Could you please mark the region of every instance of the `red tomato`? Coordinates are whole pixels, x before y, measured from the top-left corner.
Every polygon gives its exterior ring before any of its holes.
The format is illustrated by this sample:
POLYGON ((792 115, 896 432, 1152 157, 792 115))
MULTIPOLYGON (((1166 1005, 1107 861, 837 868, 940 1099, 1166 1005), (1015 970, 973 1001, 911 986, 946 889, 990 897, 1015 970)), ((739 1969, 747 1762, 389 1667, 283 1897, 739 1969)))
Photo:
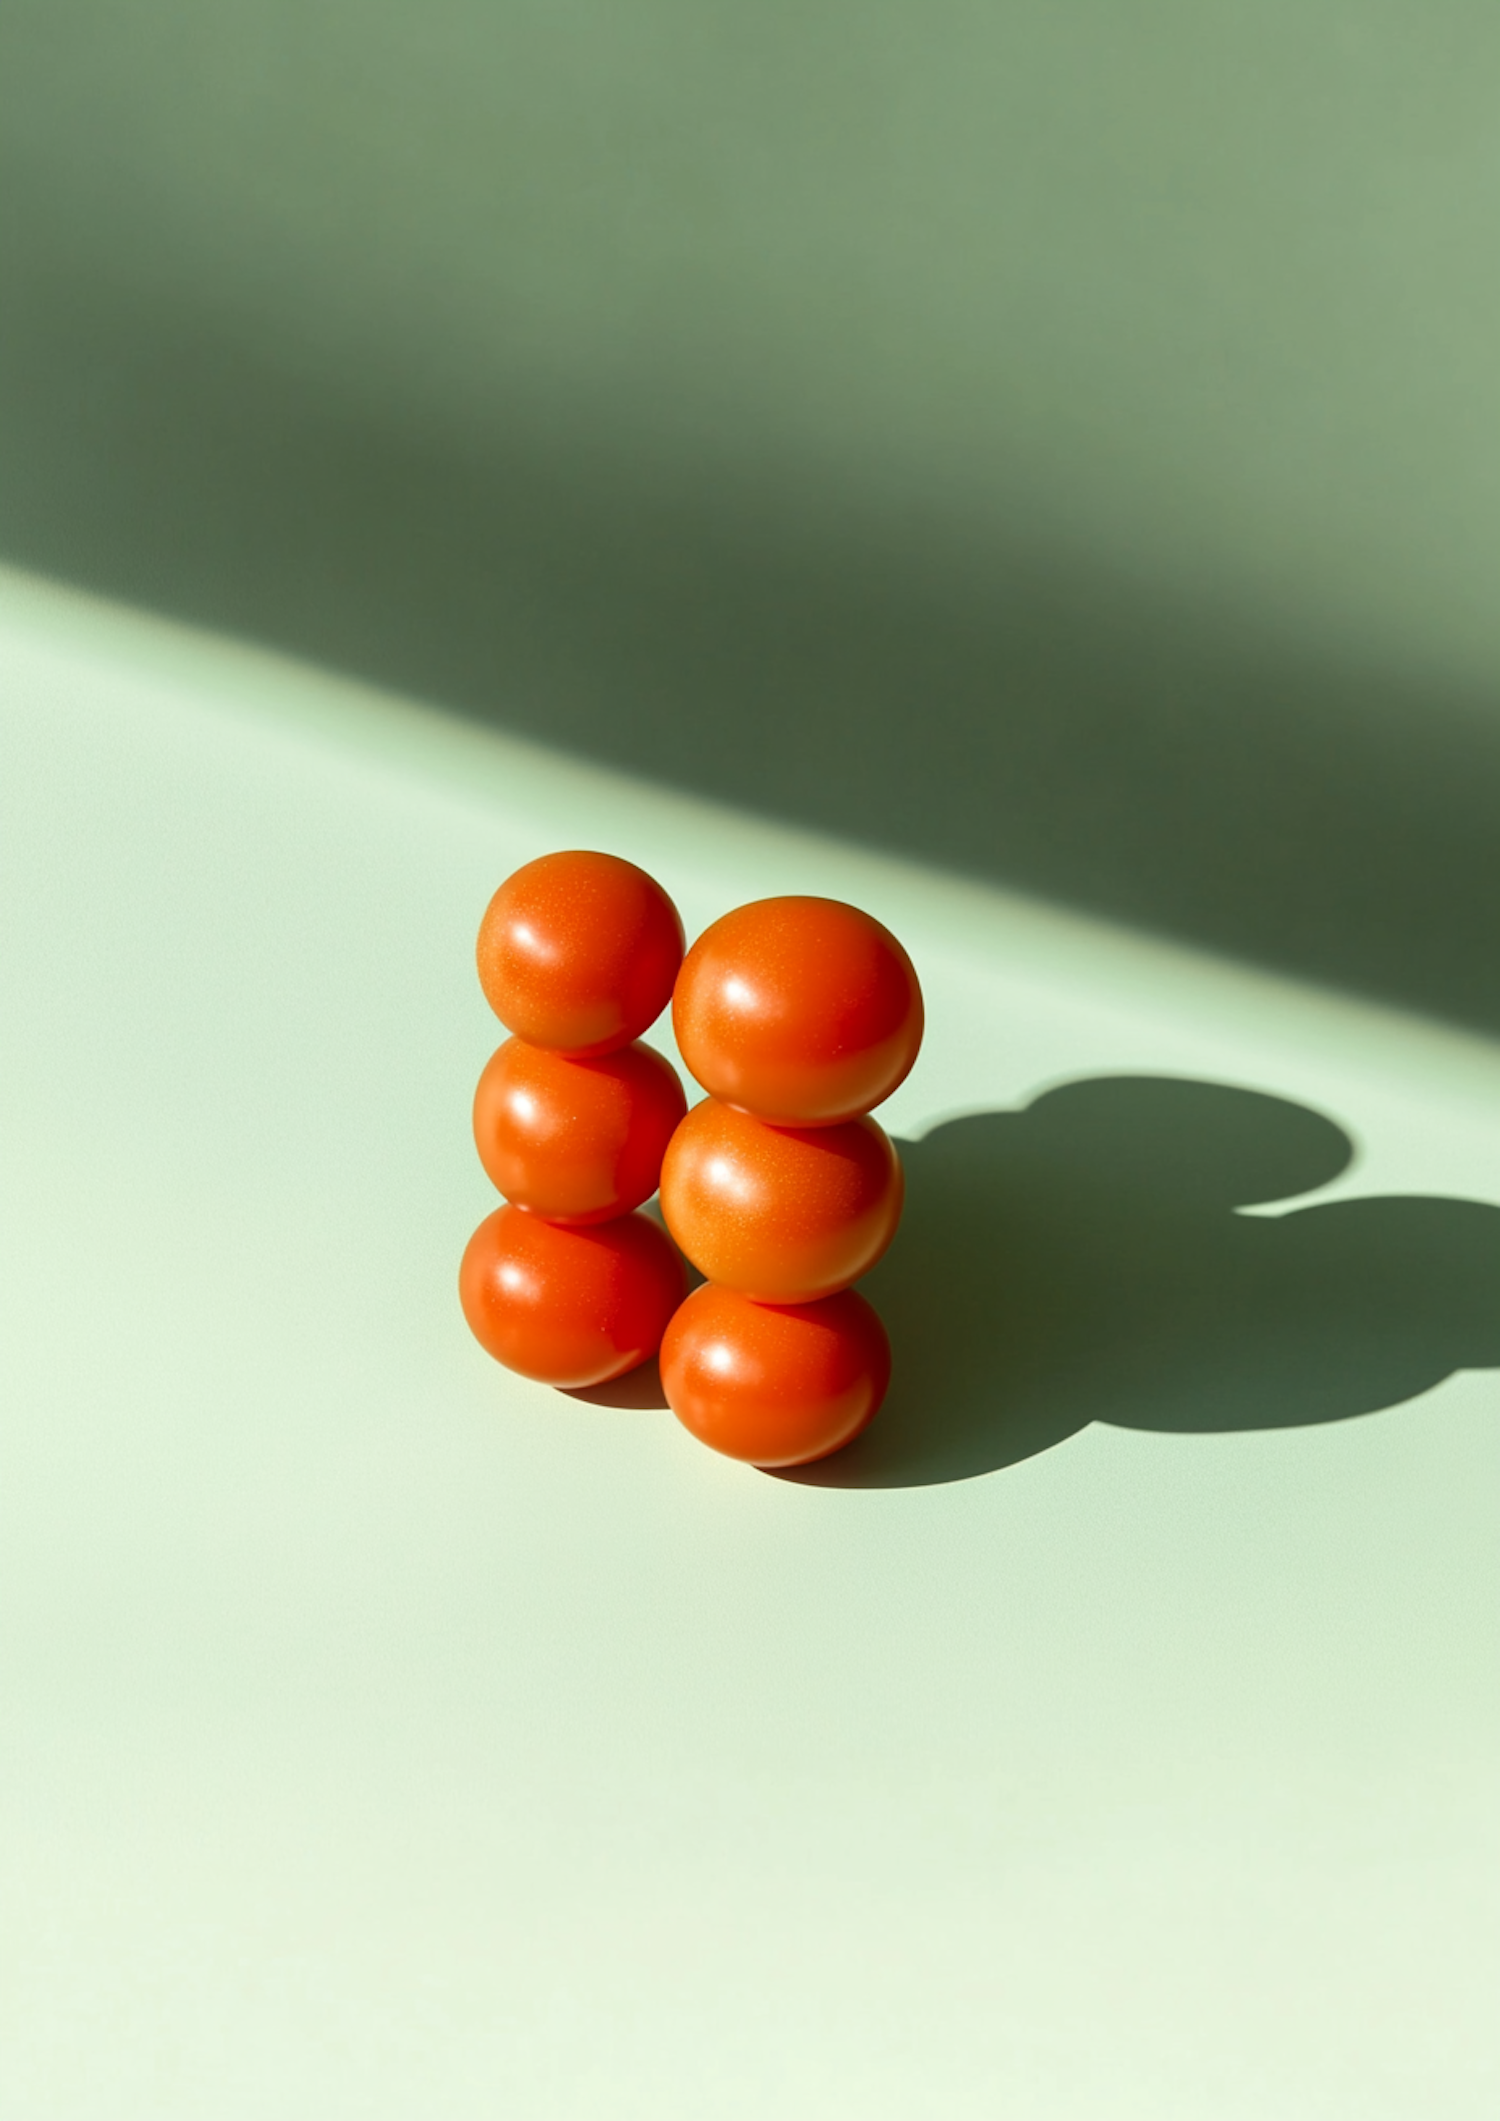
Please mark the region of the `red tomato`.
POLYGON ((608 1055, 578 1061, 511 1038, 491 1057, 480 1077, 473 1106, 473 1131, 481 1162, 496 1188, 512 1202, 554 1222, 583 1226, 617 1217, 640 1205, 657 1190, 664 1151, 687 1106, 682 1085, 670 1063, 645 1045, 633 1044, 608 1055))
POLYGON ((683 954, 683 929, 674 905, 658 884, 635 865, 605 853, 570 851, 544 856, 518 869, 495 893, 481 923, 477 948, 479 976, 487 1000, 506 1027, 530 1043, 577 1057, 601 1054, 629 1044, 654 1021, 668 1001, 683 954))
POLYGON ((755 902, 728 913, 698 938, 682 965, 672 1003, 677 1044, 691 1073, 713 1095, 770 1121, 808 1126, 842 1123, 881 1102, 904 1080, 916 1057, 923 1031, 923 1002, 914 969, 903 947, 879 922, 852 906, 820 897, 782 897, 755 902))
POLYGON ((694 1106, 671 1139, 661 1173, 661 1212, 680 1248, 708 1279, 768 1303, 805 1303, 833 1294, 867 1271, 884 1252, 896 1230, 904 1197, 903 1171, 890 1140, 872 1118, 805 1130, 774 1126, 713 1098, 694 1106))
POLYGON ((666 1396, 677 1417, 700 1440, 728 1456, 767 1468, 800 1465, 828 1455, 852 1440, 877 1412, 889 1381, 890 1353, 885 1331, 870 1304, 850 1290, 809 1305, 763 1306, 740 1294, 708 1282, 687 1298, 668 1325, 661 1349, 661 1375, 666 1396))
POLYGON ((505 1366, 539 1382, 569 1389, 598 1384, 631 1370, 656 1352, 665 1326, 681 1300, 687 1282, 681 1261, 658 1223, 637 1213, 588 1229, 564 1228, 511 1205, 488 1216, 469 1241, 460 1268, 459 1293, 466 1320, 483 1347, 505 1366))

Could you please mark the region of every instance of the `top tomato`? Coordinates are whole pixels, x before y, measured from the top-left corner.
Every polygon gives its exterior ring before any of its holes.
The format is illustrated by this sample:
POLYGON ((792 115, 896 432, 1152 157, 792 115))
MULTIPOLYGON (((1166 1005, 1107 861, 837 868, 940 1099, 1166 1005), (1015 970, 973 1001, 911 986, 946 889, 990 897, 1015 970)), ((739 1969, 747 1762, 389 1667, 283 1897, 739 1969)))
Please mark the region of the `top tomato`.
POLYGON ((519 868, 495 893, 481 923, 477 948, 479 979, 489 1003, 506 1027, 529 1043, 574 1057, 595 1056, 623 1047, 647 1029, 667 1003, 683 953, 683 928, 672 901, 647 873, 621 858, 598 852, 570 851, 546 855, 519 868))
POLYGON ((804 1126, 836 1124, 867 1111, 890 1094, 907 1075, 916 1057, 923 1031, 923 1001, 912 964, 896 938, 871 916, 838 901, 801 896, 761 900, 732 911, 705 931, 686 956, 673 995, 673 1026, 679 1050, 692 1075, 714 1096, 768 1121, 804 1126))

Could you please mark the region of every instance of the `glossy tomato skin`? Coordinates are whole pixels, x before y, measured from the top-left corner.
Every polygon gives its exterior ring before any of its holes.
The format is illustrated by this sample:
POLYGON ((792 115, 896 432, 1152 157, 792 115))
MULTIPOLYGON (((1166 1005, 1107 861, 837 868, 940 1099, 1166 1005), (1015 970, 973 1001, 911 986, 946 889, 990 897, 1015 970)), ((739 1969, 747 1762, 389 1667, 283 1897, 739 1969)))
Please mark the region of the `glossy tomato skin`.
POLYGON ((480 1160, 492 1182, 509 1201, 555 1222, 584 1226, 616 1218, 639 1206, 657 1190, 664 1151, 687 1106, 677 1072, 664 1057, 638 1042, 603 1056, 577 1060, 511 1038, 496 1051, 480 1076, 473 1107, 473 1132, 480 1160))
POLYGON ((916 1058, 923 1031, 923 1003, 914 967, 898 940, 874 918, 843 902, 811 897, 783 897, 754 902, 724 916, 698 938, 684 961, 673 995, 673 1025, 678 1047, 690 1072, 712 1095, 770 1121, 803 1126, 838 1124, 869 1110, 899 1086, 916 1058))
POLYGON ((487 1000, 508 1029, 532 1044, 578 1058, 625 1047, 649 1027, 669 1001, 683 952, 683 927, 670 898, 652 878, 629 862, 609 854, 578 850, 545 855, 514 872, 495 893, 481 923, 477 946, 478 972, 487 1000))
POLYGON ((822 1128, 777 1127, 710 1097, 692 1108, 671 1139, 661 1173, 661 1212, 680 1248, 708 1279, 768 1303, 805 1303, 834 1294, 875 1265, 895 1233, 905 1195, 902 1169, 892 1143, 875 1121, 867 1117, 822 1128))
POLYGON ((852 1440, 876 1414, 890 1379, 890 1347, 877 1314, 856 1292, 847 1291, 805 1306, 763 1306, 738 1293, 709 1283, 696 1290, 674 1314, 661 1345, 661 1375, 667 1399, 678 1419, 700 1440, 721 1453, 764 1468, 791 1467, 826 1457, 852 1440))
POLYGON ((567 1389, 599 1384, 631 1370, 657 1352, 665 1326, 681 1300, 687 1282, 680 1258, 657 1223, 638 1213, 584 1230, 558 1226, 513 1205, 487 1216, 469 1241, 460 1267, 459 1290, 464 1316, 482 1347, 503 1365, 539 1382, 567 1389))

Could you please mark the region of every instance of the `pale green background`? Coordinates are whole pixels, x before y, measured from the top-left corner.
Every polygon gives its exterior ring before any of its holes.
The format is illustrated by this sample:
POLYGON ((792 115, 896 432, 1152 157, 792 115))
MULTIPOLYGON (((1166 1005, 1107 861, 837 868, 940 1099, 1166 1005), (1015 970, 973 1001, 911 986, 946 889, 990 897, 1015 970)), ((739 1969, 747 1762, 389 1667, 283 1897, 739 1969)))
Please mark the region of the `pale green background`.
POLYGON ((518 728, 700 789, 1484 1024, 1500 1027, 1500 597, 1500 14, 1484 0, 796 0, 532 0, 8 0, 0 30, 0 548, 9 558, 284 644, 518 728))

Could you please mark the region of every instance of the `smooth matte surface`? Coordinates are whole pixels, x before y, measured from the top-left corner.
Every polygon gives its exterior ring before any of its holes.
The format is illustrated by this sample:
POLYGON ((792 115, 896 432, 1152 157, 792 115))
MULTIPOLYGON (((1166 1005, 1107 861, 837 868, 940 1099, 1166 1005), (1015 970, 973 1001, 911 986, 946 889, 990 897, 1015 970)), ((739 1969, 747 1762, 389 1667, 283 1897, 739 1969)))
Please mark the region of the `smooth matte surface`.
POLYGON ((3 1671, 0 2102, 17 2121, 675 2116, 1180 2121, 1488 2121, 1497 2099, 1497 1379, 1483 1368, 1361 1419, 1400 1367, 1489 1361, 1490 1228, 1500 1196, 1500 1058, 1492 1047, 685 801, 9 576, 0 585, 3 831, 3 1671), (507 1378, 467 1338, 453 1292, 459 1250, 492 1199, 467 1138, 471 1084, 497 1034, 472 977, 472 931, 494 883, 522 858, 562 843, 605 844, 658 873, 695 931, 735 901, 777 889, 849 895, 895 928, 923 973, 931 1029, 919 1066, 883 1116, 909 1139, 918 1244, 882 1297, 908 1355, 937 1303, 956 1339, 907 1364, 902 1425, 843 1487, 764 1477, 702 1451, 661 1411, 584 1404, 507 1378), (1318 1239, 1342 1275, 1324 1312, 1276 1279, 1254 1282, 1255 1372, 1219 1304, 1238 1231, 1224 1195, 1262 1190, 1266 1242, 1280 1203, 1325 1178, 1302 1227, 1393 1193, 1434 1197, 1420 1230, 1370 1251, 1318 1239), (1048 1344, 1065 1412, 1126 1417, 1024 1456, 1002 1262, 986 1224, 1022 1211, 1038 1287, 1080 1299, 1048 1344), (1144 1261, 1151 1374, 1117 1299, 1144 1261), (981 1129, 953 1194, 938 1151, 962 1113, 981 1129), (985 1478, 944 1478, 926 1433, 995 1463, 985 1478), (957 1227, 994 1286, 983 1304, 941 1249, 957 1227), (1181 1352, 1161 1275, 1181 1274, 1181 1352))
POLYGON ((0 25, 0 550, 8 559, 284 647, 546 742, 727 800, 1500 1032, 1500 615, 1492 559, 1500 543, 1500 16, 1490 0, 814 0, 756 8, 707 0, 9 0, 0 25))

